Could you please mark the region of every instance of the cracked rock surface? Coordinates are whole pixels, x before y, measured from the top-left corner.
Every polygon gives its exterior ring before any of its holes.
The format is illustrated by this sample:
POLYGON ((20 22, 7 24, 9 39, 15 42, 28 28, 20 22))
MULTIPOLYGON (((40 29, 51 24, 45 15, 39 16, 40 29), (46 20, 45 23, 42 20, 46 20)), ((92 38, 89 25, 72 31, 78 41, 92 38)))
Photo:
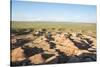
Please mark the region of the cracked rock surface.
POLYGON ((96 37, 94 37, 80 33, 76 34, 78 33, 72 32, 74 33, 65 32, 61 32, 59 33, 55 31, 56 32, 42 31, 42 30, 38 32, 39 31, 34 32, 29 30, 24 30, 23 33, 12 33, 11 36, 11 66, 21 66, 32 65, 45 64, 49 64, 66 63, 81 62, 85 62, 96 61, 96 37))

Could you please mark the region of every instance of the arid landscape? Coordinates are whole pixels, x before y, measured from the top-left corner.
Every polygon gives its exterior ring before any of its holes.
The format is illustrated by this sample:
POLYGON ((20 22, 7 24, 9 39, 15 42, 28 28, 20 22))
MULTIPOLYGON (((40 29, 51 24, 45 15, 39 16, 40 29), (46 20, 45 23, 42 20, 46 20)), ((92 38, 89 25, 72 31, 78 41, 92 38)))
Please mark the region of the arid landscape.
POLYGON ((97 16, 96 5, 87 5, 64 3, 54 3, 40 2, 26 1, 22 1, 12 0, 11 3, 11 17, 10 24, 11 22, 10 43, 10 47, 11 45, 10 52, 11 50, 10 55, 11 56, 10 63, 11 66, 20 66, 39 65, 53 64, 74 63, 89 62, 93 62, 97 60, 96 55, 97 55, 96 44, 97 39, 96 32, 97 34, 96 28, 97 16))
POLYGON ((67 63, 85 62, 89 62, 96 61, 96 24, 94 23, 65 23, 61 22, 57 23, 52 22, 47 23, 41 22, 35 23, 37 22, 24 22, 20 23, 12 21, 11 36, 11 66, 21 66, 32 65, 49 64, 67 63))

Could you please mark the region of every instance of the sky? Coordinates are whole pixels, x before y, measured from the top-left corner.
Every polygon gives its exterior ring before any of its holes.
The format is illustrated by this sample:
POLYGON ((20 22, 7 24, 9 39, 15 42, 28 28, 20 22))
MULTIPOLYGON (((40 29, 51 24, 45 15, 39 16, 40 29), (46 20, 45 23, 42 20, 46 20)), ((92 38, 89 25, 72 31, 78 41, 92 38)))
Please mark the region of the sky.
POLYGON ((96 23, 97 19, 96 21, 96 6, 94 5, 87 5, 71 4, 66 4, 58 3, 60 4, 56 3, 51 3, 37 2, 23 1, 19 1, 13 0, 12 3, 12 21, 57 21, 72 22, 83 22, 90 23, 88 22, 92 23, 96 23))

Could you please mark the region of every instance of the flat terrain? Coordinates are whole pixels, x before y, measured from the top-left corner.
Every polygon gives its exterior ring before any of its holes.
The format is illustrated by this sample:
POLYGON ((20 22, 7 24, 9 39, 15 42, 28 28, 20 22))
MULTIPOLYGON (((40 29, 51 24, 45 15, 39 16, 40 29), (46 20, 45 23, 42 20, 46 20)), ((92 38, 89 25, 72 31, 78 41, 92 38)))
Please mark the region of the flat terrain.
POLYGON ((87 30, 85 31, 90 30, 95 31, 96 29, 96 24, 94 23, 78 23, 66 22, 68 23, 64 22, 57 22, 59 23, 55 22, 26 22, 22 21, 24 22, 18 21, 20 22, 16 21, 13 21, 12 24, 12 28, 17 28, 21 29, 26 28, 33 28, 37 29, 42 28, 50 29, 55 28, 57 29, 62 28, 66 30, 71 30, 71 29, 75 30, 79 29, 77 30, 87 30))

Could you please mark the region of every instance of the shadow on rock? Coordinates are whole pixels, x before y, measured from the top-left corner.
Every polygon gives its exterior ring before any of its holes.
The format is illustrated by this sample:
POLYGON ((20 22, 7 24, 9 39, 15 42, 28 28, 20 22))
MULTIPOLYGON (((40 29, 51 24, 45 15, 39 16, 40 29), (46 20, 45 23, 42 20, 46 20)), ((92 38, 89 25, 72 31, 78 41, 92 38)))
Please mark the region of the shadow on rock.
POLYGON ((42 48, 33 47, 35 48, 27 47, 22 47, 23 50, 24 48, 24 53, 26 57, 29 57, 36 54, 41 53, 43 52, 42 48))

